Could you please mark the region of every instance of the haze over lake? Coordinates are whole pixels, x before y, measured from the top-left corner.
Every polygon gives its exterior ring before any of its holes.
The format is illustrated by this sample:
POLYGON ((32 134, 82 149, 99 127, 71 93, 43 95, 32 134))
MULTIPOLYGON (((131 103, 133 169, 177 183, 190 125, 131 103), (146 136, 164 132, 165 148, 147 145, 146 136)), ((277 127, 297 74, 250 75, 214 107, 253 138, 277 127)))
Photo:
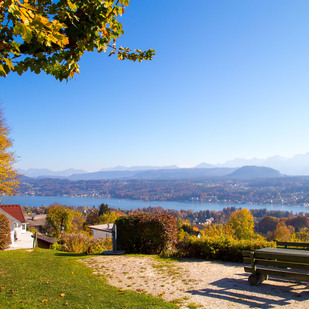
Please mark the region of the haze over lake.
POLYGON ((29 206, 33 207, 48 206, 54 203, 70 206, 86 206, 90 207, 94 206, 97 207, 103 203, 107 203, 111 208, 130 209, 134 209, 148 207, 155 207, 160 206, 165 209, 186 210, 193 210, 194 212, 202 210, 213 210, 218 211, 224 208, 231 207, 253 209, 263 209, 272 210, 291 211, 294 213, 305 212, 309 212, 309 207, 292 205, 269 205, 265 204, 261 205, 255 204, 228 204, 210 203, 190 202, 168 201, 150 201, 106 198, 84 198, 72 197, 50 196, 13 196, 11 197, 2 197, 0 204, 19 204, 22 206, 29 206))

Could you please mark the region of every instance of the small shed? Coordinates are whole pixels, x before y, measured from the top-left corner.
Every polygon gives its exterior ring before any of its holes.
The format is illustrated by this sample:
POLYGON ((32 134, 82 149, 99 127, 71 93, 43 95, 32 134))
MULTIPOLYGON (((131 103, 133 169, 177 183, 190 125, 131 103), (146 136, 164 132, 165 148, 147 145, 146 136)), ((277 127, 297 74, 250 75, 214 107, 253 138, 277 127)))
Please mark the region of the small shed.
POLYGON ((45 235, 40 234, 37 233, 31 237, 34 237, 33 247, 37 247, 46 249, 50 249, 52 245, 56 242, 57 242, 57 240, 52 238, 45 235))

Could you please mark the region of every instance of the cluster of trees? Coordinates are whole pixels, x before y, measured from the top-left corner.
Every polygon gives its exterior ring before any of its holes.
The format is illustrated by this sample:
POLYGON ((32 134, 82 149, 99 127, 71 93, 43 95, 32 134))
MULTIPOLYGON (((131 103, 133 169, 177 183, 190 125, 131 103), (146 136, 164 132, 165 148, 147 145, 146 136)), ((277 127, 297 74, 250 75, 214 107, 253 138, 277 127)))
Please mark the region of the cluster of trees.
POLYGON ((279 241, 298 241, 305 242, 309 241, 309 218, 306 216, 300 216, 285 218, 278 218, 270 216, 266 216, 260 220, 257 226, 257 231, 263 235, 269 240, 273 240, 275 239, 279 241))
MULTIPOLYGON (((120 247, 129 252, 152 253, 162 253, 167 252, 181 256, 229 259, 224 255, 231 254, 231 260, 240 261, 241 250, 254 249, 265 246, 273 246, 272 240, 285 241, 309 241, 309 218, 305 216, 295 216, 283 217, 283 213, 274 212, 278 217, 267 215, 258 220, 252 213, 263 214, 262 210, 251 211, 244 209, 227 208, 219 212, 221 216, 217 216, 217 220, 207 225, 203 225, 195 220, 198 213, 187 211, 164 210, 160 207, 129 211, 111 209, 108 205, 103 203, 98 207, 81 207, 77 208, 54 204, 48 207, 32 208, 23 208, 28 211, 35 210, 39 213, 44 212, 47 216, 46 229, 50 235, 59 239, 59 248, 81 252, 95 253, 106 248, 106 243, 94 240, 87 226, 91 225, 116 222, 119 227, 118 233, 120 247)), ((0 217, 0 232, 9 225, 0 217)), ((211 210, 208 215, 215 214, 211 210)))
POLYGON ((109 205, 103 203, 98 208, 91 208, 91 210, 86 213, 74 207, 69 207, 58 204, 51 205, 45 209, 46 217, 46 225, 45 229, 52 237, 59 238, 62 234, 69 233, 77 234, 80 233, 84 233, 91 234, 87 227, 90 225, 94 225, 108 223, 113 223, 121 214, 115 211, 111 211, 108 206, 109 205))
POLYGON ((131 210, 122 210, 124 214, 144 212, 154 213, 163 212, 174 215, 177 219, 178 233, 179 239, 183 239, 188 236, 197 236, 200 231, 203 236, 210 235, 214 236, 227 235, 233 235, 239 239, 259 238, 263 237, 269 241, 273 240, 284 241, 309 241, 309 221, 308 214, 304 214, 296 216, 291 212, 260 209, 248 211, 247 209, 237 209, 234 207, 227 207, 220 211, 206 210, 195 212, 191 210, 183 210, 179 211, 170 209, 164 209, 160 207, 148 207, 146 208, 131 210), (212 219, 208 223, 206 219, 212 219))
POLYGON ((196 236, 201 232, 204 236, 208 233, 214 234, 223 232, 230 233, 232 228, 235 232, 236 238, 243 238, 246 233, 250 238, 258 234, 264 237, 268 240, 296 240, 305 241, 309 235, 309 218, 306 214, 295 216, 292 212, 284 211, 271 211, 264 209, 253 210, 249 211, 246 209, 237 209, 234 207, 229 207, 225 208, 220 211, 206 210, 195 212, 191 210, 184 210, 164 209, 161 207, 151 207, 129 210, 114 209, 103 203, 98 208, 94 207, 81 206, 76 208, 72 206, 68 207, 55 204, 48 207, 44 206, 38 207, 23 207, 23 211, 33 213, 40 214, 44 213, 48 215, 50 221, 49 226, 49 231, 53 230, 54 235, 60 235, 61 231, 60 225, 65 226, 65 230, 69 232, 77 231, 83 231, 87 225, 92 225, 108 223, 112 223, 121 216, 142 213, 165 213, 173 216, 177 218, 178 237, 182 239, 189 235, 196 236))

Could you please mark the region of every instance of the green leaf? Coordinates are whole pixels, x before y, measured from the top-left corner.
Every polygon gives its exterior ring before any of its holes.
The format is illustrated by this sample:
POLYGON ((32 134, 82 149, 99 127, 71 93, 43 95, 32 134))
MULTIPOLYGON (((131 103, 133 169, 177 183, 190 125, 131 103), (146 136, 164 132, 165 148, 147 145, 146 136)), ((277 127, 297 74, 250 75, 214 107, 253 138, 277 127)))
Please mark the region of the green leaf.
POLYGON ((21 35, 24 40, 28 43, 31 41, 32 36, 32 32, 30 27, 26 26, 22 23, 18 22, 16 22, 16 24, 14 28, 14 35, 21 35))
POLYGON ((3 65, 1 63, 0 66, 0 76, 4 76, 4 78, 7 74, 5 70, 4 69, 3 65))
POLYGON ((6 58, 4 58, 4 60, 6 63, 6 64, 10 70, 13 70, 14 68, 14 66, 11 60, 12 59, 6 58))

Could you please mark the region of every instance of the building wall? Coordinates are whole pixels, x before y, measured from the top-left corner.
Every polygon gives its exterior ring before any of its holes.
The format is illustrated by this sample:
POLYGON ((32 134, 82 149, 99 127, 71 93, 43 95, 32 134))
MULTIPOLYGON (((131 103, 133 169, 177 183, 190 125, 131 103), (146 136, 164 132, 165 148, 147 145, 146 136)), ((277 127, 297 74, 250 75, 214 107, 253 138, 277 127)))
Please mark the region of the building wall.
POLYGON ((94 238, 98 239, 101 238, 112 238, 112 234, 110 233, 105 232, 101 231, 95 230, 92 229, 92 231, 94 238))
POLYGON ((25 225, 24 226, 21 224, 17 222, 10 219, 9 220, 10 224, 11 238, 11 244, 12 246, 15 242, 17 240, 21 238, 21 234, 26 232, 25 225))
POLYGON ((14 221, 13 221, 9 219, 10 224, 10 228, 11 234, 10 232, 11 240, 11 245, 13 245, 15 241, 15 236, 14 238, 15 230, 14 221))

